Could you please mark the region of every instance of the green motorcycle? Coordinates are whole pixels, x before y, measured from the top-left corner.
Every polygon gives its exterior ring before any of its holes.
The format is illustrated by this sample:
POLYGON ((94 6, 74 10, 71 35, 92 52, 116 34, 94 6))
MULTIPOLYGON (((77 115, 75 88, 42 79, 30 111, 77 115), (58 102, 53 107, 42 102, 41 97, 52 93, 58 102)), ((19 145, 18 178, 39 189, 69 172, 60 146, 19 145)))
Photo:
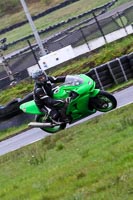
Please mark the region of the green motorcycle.
MULTIPOLYGON (((31 127, 38 127, 45 131, 49 133, 54 133, 66 128, 66 126, 68 123, 70 124, 82 119, 90 115, 95 113, 97 111, 103 112, 107 112, 117 107, 117 102, 114 96, 111 94, 107 92, 95 88, 96 83, 91 78, 84 74, 79 74, 81 75, 67 75, 64 83, 60 85, 53 88, 53 95, 54 99, 60 99, 64 100, 68 97, 71 97, 71 100, 67 106, 66 111, 66 115, 70 121, 66 122, 62 122, 61 117, 56 121, 52 119, 49 115, 41 112, 40 111, 33 100, 27 102, 20 105, 20 108, 23 112, 32 114, 36 115, 35 118, 35 122, 30 122, 29 125, 31 127)), ((59 113, 61 113, 62 107, 58 108, 59 113)))

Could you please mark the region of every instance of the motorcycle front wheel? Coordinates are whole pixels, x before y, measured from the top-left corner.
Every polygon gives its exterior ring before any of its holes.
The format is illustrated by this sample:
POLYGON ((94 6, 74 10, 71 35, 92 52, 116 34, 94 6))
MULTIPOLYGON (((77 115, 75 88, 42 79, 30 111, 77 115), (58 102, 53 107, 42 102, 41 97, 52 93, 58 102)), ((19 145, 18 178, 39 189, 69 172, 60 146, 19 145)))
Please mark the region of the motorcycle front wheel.
POLYGON ((100 91, 96 97, 94 97, 93 102, 93 107, 98 111, 103 112, 107 112, 111 110, 116 108, 117 106, 117 102, 115 98, 112 94, 109 93, 104 91, 100 91))
MULTIPOLYGON (((49 127, 42 127, 44 128, 41 127, 40 129, 46 132, 51 133, 55 133, 61 130, 66 128, 66 123, 64 123, 62 124, 49 127)), ((44 120, 44 116, 40 115, 38 115, 35 117, 35 121, 38 122, 42 122, 43 124, 44 120)))

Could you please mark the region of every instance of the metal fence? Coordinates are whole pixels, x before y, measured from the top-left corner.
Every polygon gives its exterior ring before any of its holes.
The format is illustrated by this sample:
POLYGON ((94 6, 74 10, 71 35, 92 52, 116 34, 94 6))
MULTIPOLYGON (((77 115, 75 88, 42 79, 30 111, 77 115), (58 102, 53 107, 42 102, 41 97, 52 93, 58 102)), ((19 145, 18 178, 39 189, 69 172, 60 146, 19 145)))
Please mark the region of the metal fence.
MULTIPOLYGON (((125 82, 133 78, 133 53, 131 53, 118 58, 117 58, 106 63, 102 65, 96 67, 92 69, 88 72, 85 74, 93 78, 96 82, 96 86, 101 89, 103 90, 118 84, 121 83, 125 82)), ((29 76, 26 69, 16 74, 15 73, 15 78, 19 80, 21 80, 25 78, 28 78, 29 76)), ((9 86, 10 82, 9 77, 7 77, 0 80, 0 90, 5 88, 9 86)))
POLYGON ((125 34, 127 35, 129 34, 126 27, 129 25, 132 25, 133 21, 133 2, 127 5, 129 6, 126 9, 118 11, 117 9, 114 10, 101 15, 97 16, 95 12, 92 12, 89 19, 86 20, 76 27, 70 28, 65 32, 60 35, 61 36, 54 37, 45 42, 44 46, 50 51, 67 46, 68 45, 72 45, 72 47, 75 47, 88 42, 99 37, 103 37, 105 39, 105 43, 109 43, 108 42, 106 38, 106 35, 110 33, 118 30, 122 28, 125 30, 125 34))
MULTIPOLYGON (((72 31, 73 31, 79 27, 79 26, 84 25, 89 21, 93 19, 94 18, 93 14, 94 12, 96 16, 98 16, 108 11, 109 8, 114 5, 117 1, 118 0, 114 0, 112 1, 111 1, 106 4, 96 8, 92 10, 87 11, 77 16, 72 17, 67 19, 66 21, 62 21, 56 24, 50 26, 43 30, 38 31, 40 35, 40 36, 44 42, 44 47, 46 44, 46 43, 51 41, 51 39, 54 40, 57 38, 61 39, 63 37, 67 35, 72 31)), ((7 44, 9 48, 10 47, 14 46, 17 44, 21 42, 25 43, 25 45, 27 45, 26 43, 28 39, 34 38, 34 34, 31 34, 29 35, 7 44)))
MULTIPOLYGON (((125 32, 125 35, 128 35, 127 27, 128 25, 132 25, 133 20, 133 2, 130 2, 125 5, 115 9, 108 12, 106 12, 107 8, 111 5, 109 4, 105 5, 96 9, 83 14, 84 15, 78 16, 78 20, 80 19, 77 24, 77 19, 70 20, 69 24, 69 28, 65 29, 64 31, 58 32, 47 39, 44 40, 44 47, 50 51, 54 51, 64 47, 70 45, 74 48, 80 45, 86 43, 88 46, 89 51, 89 41, 92 41, 91 40, 99 37, 103 37, 105 41, 105 43, 108 43, 106 35, 112 32, 118 30, 122 27, 125 32), (74 25, 70 24, 74 22, 74 25)), ((25 48, 27 49, 23 49, 17 54, 12 55, 8 61, 9 66, 14 75, 19 74, 18 78, 19 80, 25 76, 23 75, 19 75, 21 74, 29 67, 35 64, 36 64, 36 62, 32 54, 29 50, 29 47, 25 48)), ((5 82, 2 78, 6 77, 6 72, 1 68, 0 77, 4 83, 5 82)), ((36 48, 36 54, 38 58, 40 57, 38 48, 36 48)), ((26 74, 28 73, 23 73, 26 74)))

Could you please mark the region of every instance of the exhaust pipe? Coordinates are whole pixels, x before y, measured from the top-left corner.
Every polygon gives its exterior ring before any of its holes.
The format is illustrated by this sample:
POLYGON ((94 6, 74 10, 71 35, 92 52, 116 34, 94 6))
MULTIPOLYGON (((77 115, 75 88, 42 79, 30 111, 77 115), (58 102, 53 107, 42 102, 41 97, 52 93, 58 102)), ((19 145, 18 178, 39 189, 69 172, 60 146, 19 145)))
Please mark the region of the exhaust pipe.
POLYGON ((52 127, 51 123, 45 123, 35 122, 31 122, 27 125, 30 127, 42 128, 47 127, 52 127))
POLYGON ((52 127, 61 125, 63 123, 57 122, 59 123, 54 123, 50 124, 52 123, 47 123, 35 122, 31 122, 27 125, 30 127, 42 128, 47 127, 52 127))

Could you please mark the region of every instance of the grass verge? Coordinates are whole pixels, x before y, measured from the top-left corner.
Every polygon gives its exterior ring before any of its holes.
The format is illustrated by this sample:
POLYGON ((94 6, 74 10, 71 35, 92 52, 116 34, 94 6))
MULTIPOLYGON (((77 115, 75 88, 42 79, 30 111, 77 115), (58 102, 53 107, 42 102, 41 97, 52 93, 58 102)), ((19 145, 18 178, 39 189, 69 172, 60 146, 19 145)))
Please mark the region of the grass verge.
POLYGON ((101 116, 95 118, 89 121, 65 130, 51 136, 49 136, 42 140, 26 147, 0 157, 0 183, 1 187, 0 194, 0 199, 5 200, 9 199, 12 200, 44 200, 105 200, 123 200, 121 199, 131 200, 133 191, 132 183, 133 181, 133 156, 132 152, 133 142, 133 136, 132 132, 133 128, 133 118, 132 114, 133 104, 127 106, 101 116))
MULTIPOLYGON (((67 21, 69 17, 70 18, 81 14, 97 7, 99 7, 109 2, 109 0, 94 1, 92 0, 81 0, 61 9, 59 9, 49 14, 34 21, 36 27, 38 31, 43 30, 49 27, 59 23, 63 21, 67 21)), ((7 43, 12 43, 12 42, 29 35, 32 34, 32 30, 29 24, 29 22, 21 27, 12 30, 1 35, 1 38, 6 37, 7 39, 7 43)), ((19 22, 26 19, 23 9, 18 8, 20 9, 17 9, 18 12, 5 13, 5 14, 0 20, 0 29, 4 28, 5 26, 9 26, 14 23, 19 22)), ((31 15, 46 9, 47 7, 45 3, 41 1, 35 3, 35 2, 31 1, 29 5, 28 5, 31 15)), ((17 44, 10 47, 9 47, 5 54, 10 53, 14 50, 14 51, 24 47, 28 45, 26 41, 17 44)), ((51 32, 51 31, 42 35, 41 36, 42 41, 43 40, 58 32, 59 32, 70 26, 70 22, 69 25, 63 26, 62 27, 51 32)), ((118 7, 118 6, 127 2, 127 0, 123 0, 123 1, 118 2, 117 1, 113 7, 118 7)), ((49 6, 50 6, 57 5, 55 4, 62 2, 59 0, 54 0, 50 2, 49 6)), ((35 43, 35 39, 33 37, 31 40, 31 44, 35 43)), ((7 6, 8 4, 8 0, 7 0, 7 6)), ((129 2, 132 0, 128 0, 129 2)), ((9 7, 8 10, 10 10, 9 7)))

